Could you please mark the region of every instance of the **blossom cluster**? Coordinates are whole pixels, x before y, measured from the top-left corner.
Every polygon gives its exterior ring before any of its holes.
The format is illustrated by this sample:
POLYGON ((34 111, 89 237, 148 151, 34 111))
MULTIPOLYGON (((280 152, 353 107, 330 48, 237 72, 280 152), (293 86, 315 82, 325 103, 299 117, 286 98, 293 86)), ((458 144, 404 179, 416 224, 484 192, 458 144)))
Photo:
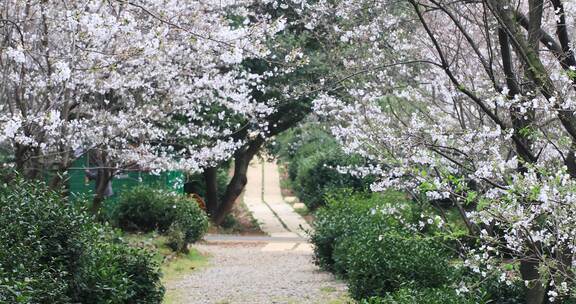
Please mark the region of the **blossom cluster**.
POLYGON ((58 164, 66 168, 80 151, 104 150, 111 164, 131 163, 154 170, 179 169, 194 171, 228 157, 243 143, 229 136, 244 127, 259 133, 266 127, 264 118, 275 111, 272 105, 253 99, 253 92, 266 76, 249 72, 241 65, 246 58, 266 58, 270 53, 265 40, 283 30, 283 19, 259 14, 248 8, 255 3, 248 1, 182 1, 178 0, 92 1, 56 1, 38 2, 6 1, 2 2, 0 60, 3 78, 0 90, 0 142, 8 142, 17 152, 17 161, 31 167, 58 164), (245 20, 239 23, 232 20, 245 20))

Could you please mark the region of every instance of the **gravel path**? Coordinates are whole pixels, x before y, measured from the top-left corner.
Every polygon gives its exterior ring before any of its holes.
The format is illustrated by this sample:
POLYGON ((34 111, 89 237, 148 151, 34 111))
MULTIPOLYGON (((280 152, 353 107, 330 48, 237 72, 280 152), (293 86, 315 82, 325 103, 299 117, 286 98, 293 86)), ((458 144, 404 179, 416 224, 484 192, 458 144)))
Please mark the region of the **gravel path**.
POLYGON ((346 295, 346 288, 344 284, 335 280, 332 275, 319 271, 312 261, 312 246, 307 243, 302 230, 310 229, 307 223, 285 202, 281 195, 279 175, 275 164, 255 162, 250 166, 248 173, 248 182, 244 196, 244 201, 248 208, 261 225, 262 230, 267 233, 269 237, 252 238, 214 235, 208 236, 205 243, 194 247, 201 252, 210 256, 209 266, 192 272, 180 280, 167 283, 167 289, 175 303, 207 304, 266 304, 276 303, 299 304, 339 304, 350 303, 346 295))
POLYGON ((202 252, 211 255, 210 266, 192 273, 180 281, 168 283, 167 288, 169 292, 175 293, 179 303, 234 304, 306 303, 322 304, 331 303, 338 304, 347 303, 345 284, 335 281, 330 274, 319 272, 311 261, 311 254, 308 248, 298 248, 309 244, 292 244, 297 247, 289 250, 282 250, 282 246, 272 246, 268 243, 241 243, 224 242, 220 243, 211 243, 195 246, 202 252))

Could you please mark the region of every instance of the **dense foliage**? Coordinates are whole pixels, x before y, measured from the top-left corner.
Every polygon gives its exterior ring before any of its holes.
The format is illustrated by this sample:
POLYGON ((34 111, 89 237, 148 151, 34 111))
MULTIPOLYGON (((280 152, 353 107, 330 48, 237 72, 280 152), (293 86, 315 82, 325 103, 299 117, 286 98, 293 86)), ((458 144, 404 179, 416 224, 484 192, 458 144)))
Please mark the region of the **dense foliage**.
POLYGON ((346 280, 352 297, 369 303, 475 303, 521 303, 523 289, 516 286, 508 286, 497 278, 484 279, 480 276, 469 272, 455 263, 458 257, 456 252, 439 228, 439 218, 424 206, 420 208, 400 193, 388 191, 382 194, 355 194, 347 191, 330 197, 326 206, 319 209, 316 215, 311 240, 315 247, 315 260, 320 267, 333 272, 346 280), (460 289, 465 283, 477 286, 476 290, 469 294, 460 289))
POLYGON ((201 239, 208 228, 208 219, 205 212, 194 199, 166 190, 142 186, 138 186, 122 193, 118 201, 113 221, 121 228, 126 231, 150 232, 156 230, 162 233, 168 232, 172 246, 176 249, 184 251, 188 244, 193 243, 201 239))
POLYGON ((342 172, 351 167, 362 166, 366 164, 365 160, 357 155, 348 155, 344 153, 334 137, 325 131, 322 124, 310 122, 301 126, 296 127, 277 137, 273 144, 269 149, 273 154, 286 164, 291 185, 299 199, 307 206, 309 210, 314 210, 321 206, 325 205, 327 196, 342 189, 348 188, 358 191, 367 191, 374 180, 370 177, 364 177, 356 176, 342 172))
POLYGON ((447 288, 441 289, 436 289, 432 288, 428 289, 417 289, 403 288, 384 297, 374 297, 361 301, 362 304, 412 304, 416 303, 437 304, 479 304, 483 302, 474 301, 456 293, 454 289, 447 288))
POLYGON ((362 178, 345 173, 338 172, 338 168, 365 164, 361 157, 347 155, 338 150, 331 152, 318 152, 304 159, 297 159, 299 165, 296 178, 293 184, 297 195, 301 201, 305 203, 309 210, 314 210, 326 203, 326 196, 340 189, 349 188, 359 191, 365 191, 369 190, 369 186, 373 179, 366 177, 362 178))
POLYGON ((83 211, 71 205, 57 193, 51 192, 42 185, 19 181, 15 181, 9 185, 4 184, 0 185, 0 252, 0 302, 7 303, 160 303, 164 294, 164 290, 160 283, 160 273, 149 252, 131 247, 120 241, 108 227, 97 224, 83 211))

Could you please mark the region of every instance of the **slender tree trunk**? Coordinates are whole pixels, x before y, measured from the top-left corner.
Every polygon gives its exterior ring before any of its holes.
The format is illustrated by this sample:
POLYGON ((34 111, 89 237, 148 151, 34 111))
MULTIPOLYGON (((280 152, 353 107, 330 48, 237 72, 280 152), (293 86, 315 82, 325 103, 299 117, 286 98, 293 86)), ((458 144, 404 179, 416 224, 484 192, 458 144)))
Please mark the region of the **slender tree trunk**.
POLYGON ((227 187, 224 197, 215 213, 211 215, 213 221, 216 225, 220 225, 223 221, 225 217, 232 209, 237 199, 243 191, 247 182, 247 171, 250 162, 259 150, 265 141, 263 138, 259 137, 252 141, 244 148, 236 152, 234 158, 234 173, 232 178, 227 187))
POLYGON ((217 213, 219 205, 218 194, 217 171, 217 167, 211 167, 204 170, 203 176, 205 181, 206 187, 206 205, 208 214, 212 216, 217 213))
MULTIPOLYGON (((534 122, 535 112, 531 108, 527 113, 523 113, 515 108, 510 108, 510 115, 515 136, 519 139, 515 144, 515 150, 519 157, 518 172, 523 173, 527 171, 527 164, 536 162, 537 158, 531 148, 532 144, 530 137, 531 129, 534 129, 534 122)), ((509 34, 516 34, 516 39, 521 35, 517 34, 518 25, 510 22, 511 18, 502 9, 499 5, 505 5, 501 3, 494 6, 502 17, 504 23, 499 29, 499 40, 503 61, 503 68, 506 78, 506 82, 509 89, 509 99, 513 99, 518 95, 522 95, 522 88, 518 79, 514 72, 509 34)), ((520 272, 523 280, 531 282, 526 292, 526 304, 542 304, 545 300, 546 290, 538 270, 539 262, 536 258, 528 257, 520 263, 520 272)), ((525 48, 519 51, 524 51, 536 57, 539 55, 538 50, 540 38, 539 32, 541 23, 542 12, 540 6, 543 0, 530 0, 530 21, 528 27, 528 41, 522 45, 525 48)), ((528 79, 533 80, 533 72, 528 62, 524 64, 525 76, 528 79)), ((525 84, 527 91, 537 90, 537 83, 525 84)), ((514 45, 517 50, 521 48, 519 45, 514 45)))
POLYGON ((105 194, 107 189, 108 184, 113 177, 113 173, 111 169, 99 168, 98 171, 98 176, 96 180, 96 188, 94 197, 92 201, 92 205, 90 211, 98 217, 100 212, 102 208, 103 203, 106 198, 105 194))

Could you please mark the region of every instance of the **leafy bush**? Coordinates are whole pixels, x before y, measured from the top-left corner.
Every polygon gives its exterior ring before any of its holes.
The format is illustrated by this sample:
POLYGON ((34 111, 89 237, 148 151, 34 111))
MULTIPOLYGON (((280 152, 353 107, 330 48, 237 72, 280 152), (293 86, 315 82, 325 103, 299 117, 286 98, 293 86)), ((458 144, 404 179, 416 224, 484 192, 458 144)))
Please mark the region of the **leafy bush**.
POLYGON ((300 200, 305 203, 310 210, 314 210, 326 203, 326 195, 344 188, 350 188, 356 191, 364 191, 369 190, 369 186, 374 180, 370 178, 362 178, 346 174, 339 173, 336 168, 339 166, 350 166, 363 164, 365 162, 359 157, 345 155, 340 150, 326 153, 318 153, 301 161, 295 183, 295 190, 300 200))
POLYGON ((170 226, 174 220, 174 212, 170 211, 170 205, 174 199, 169 193, 158 189, 145 186, 137 186, 121 194, 118 201, 115 221, 119 227, 126 231, 132 231, 149 232, 157 229, 161 231, 166 231, 170 226))
POLYGON ((405 196, 397 192, 390 192, 383 194, 355 194, 349 191, 329 197, 327 206, 318 211, 311 240, 315 247, 315 260, 322 268, 330 270, 347 279, 351 295, 358 300, 375 296, 382 296, 400 289, 406 284, 420 288, 440 288, 450 282, 452 268, 449 264, 451 256, 436 238, 416 236, 401 223, 400 217, 379 211, 385 207, 397 209, 405 222, 416 222, 420 213, 407 204, 405 196))
POLYGON ((161 303, 163 298, 163 289, 159 288, 160 274, 157 269, 149 266, 153 258, 152 254, 137 248, 130 247, 119 243, 102 242, 97 244, 85 258, 79 276, 83 283, 78 285, 77 296, 84 303, 161 303), (130 279, 126 280, 127 274, 130 279))
POLYGON ((146 251, 132 248, 118 240, 109 228, 95 223, 85 212, 69 204, 57 193, 48 191, 45 187, 21 181, 16 181, 9 185, 0 185, 0 244, 0 303, 160 303, 164 290, 160 283, 160 275, 157 266, 146 251))
POLYGON ((315 262, 322 268, 333 272, 347 280, 351 295, 365 304, 398 303, 483 303, 512 304, 523 303, 524 288, 522 284, 509 286, 501 282, 496 278, 483 278, 461 267, 452 266, 453 255, 446 250, 451 244, 433 225, 420 231, 423 235, 416 235, 406 228, 405 223, 414 224, 420 222, 424 207, 408 202, 404 194, 392 191, 379 194, 356 193, 347 190, 328 196, 328 204, 317 211, 311 241, 314 245, 315 262), (461 282, 476 287, 473 291, 464 295, 457 295, 454 291, 461 282), (392 214, 377 211, 391 208, 397 211, 392 214))
POLYGON ((282 161, 288 163, 288 177, 293 181, 296 179, 300 165, 306 159, 322 151, 327 152, 340 149, 336 139, 326 131, 317 123, 310 123, 290 129, 276 137, 272 145, 268 147, 268 151, 282 161))
POLYGON ((449 263, 450 259, 449 255, 438 240, 418 237, 404 233, 392 232, 383 232, 367 227, 336 245, 334 255, 336 264, 345 269, 350 293, 354 298, 359 299, 375 296, 382 296, 400 289, 403 285, 408 284, 417 288, 440 288, 451 282, 453 268, 449 263))
MULTIPOLYGON (((525 288, 522 282, 518 280, 517 284, 507 285, 499 281, 498 278, 492 276, 485 278, 481 278, 477 275, 465 272, 455 272, 454 283, 461 281, 466 281, 476 287, 475 289, 465 293, 458 294, 455 288, 451 287, 433 288, 416 288, 408 286, 380 297, 373 297, 360 301, 361 304, 410 304, 415 303, 438 304, 505 304, 518 304, 525 303, 525 288)), ((561 303, 572 303, 569 301, 564 301, 561 303)))
POLYGON ((176 224, 184 233, 184 238, 186 243, 193 243, 201 239, 208 229, 209 224, 207 214, 199 206, 196 201, 192 200, 180 195, 173 195, 174 199, 171 210, 174 218, 173 224, 176 224))
MULTIPOLYGON (((399 192, 390 191, 382 194, 369 194, 355 193, 350 190, 343 190, 330 194, 327 198, 328 204, 324 207, 319 209, 316 214, 316 218, 313 224, 314 228, 310 236, 311 241, 314 245, 315 261, 321 268, 341 274, 345 272, 343 269, 335 269, 333 253, 335 245, 347 237, 356 233, 364 225, 371 225, 383 230, 387 227, 400 227, 393 218, 385 218, 379 213, 372 215, 372 210, 385 205, 393 204, 399 207, 407 206, 405 195, 399 192)), ((406 209, 407 216, 411 211, 406 209)))
POLYGON ((417 303, 436 304, 478 304, 482 302, 476 302, 463 296, 457 294, 454 289, 446 288, 428 288, 422 289, 402 288, 383 297, 373 297, 369 299, 362 300, 360 304, 413 304, 417 303))
POLYGON ((171 247, 183 249, 189 244, 198 241, 208 229, 208 219, 204 211, 200 208, 195 200, 167 191, 140 186, 123 193, 120 198, 118 204, 117 217, 115 221, 123 230, 132 231, 149 232, 154 230, 158 230, 163 233, 169 231, 171 247), (180 241, 178 236, 179 232, 183 235, 180 241))

